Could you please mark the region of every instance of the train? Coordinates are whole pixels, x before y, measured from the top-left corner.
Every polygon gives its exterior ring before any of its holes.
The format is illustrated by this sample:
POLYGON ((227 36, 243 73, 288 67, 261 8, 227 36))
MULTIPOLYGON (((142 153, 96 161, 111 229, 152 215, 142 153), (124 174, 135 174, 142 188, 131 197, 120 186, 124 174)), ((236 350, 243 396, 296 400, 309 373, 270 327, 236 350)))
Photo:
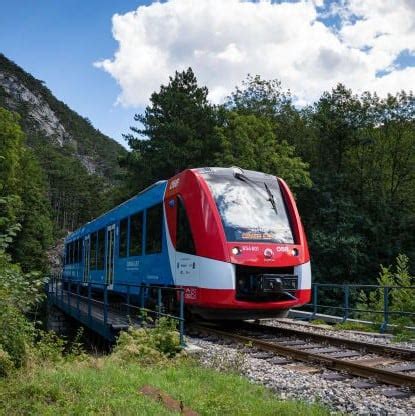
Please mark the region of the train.
POLYGON ((125 296, 128 285, 183 288, 186 313, 204 319, 237 320, 284 317, 290 309, 308 303, 311 295, 311 280, 310 257, 305 233, 293 195, 283 179, 269 174, 233 167, 205 167, 184 170, 168 180, 158 181, 138 194, 76 230, 65 239, 63 278, 78 284, 91 285, 97 290, 105 285, 108 292, 121 298, 125 296))

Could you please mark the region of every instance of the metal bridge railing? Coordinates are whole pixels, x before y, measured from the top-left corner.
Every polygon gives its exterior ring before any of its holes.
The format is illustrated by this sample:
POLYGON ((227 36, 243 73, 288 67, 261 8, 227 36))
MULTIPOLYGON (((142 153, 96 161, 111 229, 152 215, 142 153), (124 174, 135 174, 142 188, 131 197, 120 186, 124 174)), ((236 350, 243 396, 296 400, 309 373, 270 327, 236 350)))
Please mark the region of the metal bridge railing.
POLYGON ((394 291, 407 290, 412 292, 412 299, 415 295, 415 286, 390 286, 370 285, 348 284, 334 284, 312 283, 312 302, 304 307, 312 310, 310 319, 314 319, 318 313, 326 312, 328 311, 336 317, 341 317, 343 322, 363 316, 375 316, 379 315, 379 318, 371 321, 366 321, 373 324, 380 323, 380 328, 381 332, 385 332, 393 317, 403 317, 410 318, 414 324, 410 326, 415 326, 415 310, 393 310, 393 305, 391 301, 394 291), (377 301, 377 309, 370 308, 370 300, 367 308, 362 308, 359 302, 359 294, 363 293, 376 291, 375 301, 377 301))
POLYGON ((178 323, 181 346, 185 345, 184 336, 185 332, 184 303, 184 288, 177 287, 160 286, 117 282, 113 286, 126 289, 124 293, 116 292, 110 289, 106 283, 75 281, 59 276, 52 276, 47 283, 46 291, 49 300, 92 329, 96 329, 103 336, 110 338, 110 328, 117 330, 133 324, 142 325, 147 314, 156 318, 165 317, 172 319, 178 323), (178 302, 179 308, 178 315, 166 313, 162 295, 173 292, 178 302), (155 294, 156 303, 152 305, 154 308, 149 307, 150 299, 147 295, 150 291, 155 294), (123 302, 112 302, 108 299, 112 295, 123 296, 123 302))

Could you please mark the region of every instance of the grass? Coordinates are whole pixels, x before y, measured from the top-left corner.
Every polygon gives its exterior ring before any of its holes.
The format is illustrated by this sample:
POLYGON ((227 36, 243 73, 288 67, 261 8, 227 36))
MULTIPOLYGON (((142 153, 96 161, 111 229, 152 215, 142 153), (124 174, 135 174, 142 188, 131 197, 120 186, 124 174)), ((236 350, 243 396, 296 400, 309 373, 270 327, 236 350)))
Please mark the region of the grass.
POLYGON ((335 330, 347 330, 358 331, 376 333, 374 332, 379 332, 379 328, 376 328, 376 326, 372 324, 364 324, 364 323, 345 321, 347 322, 338 323, 333 326, 334 331, 335 330))
POLYGON ((315 325, 327 325, 325 326, 329 325, 328 323, 321 319, 315 319, 313 320, 312 320, 308 323, 315 325))
POLYGON ((175 415, 161 404, 139 394, 138 390, 147 383, 162 389, 176 399, 203 415, 246 415, 312 416, 329 415, 329 410, 317 404, 311 405, 301 402, 279 400, 270 391, 261 386, 252 384, 238 375, 221 373, 201 367, 190 359, 178 359, 166 365, 141 366, 135 363, 121 364, 107 357, 102 357, 51 366, 36 367, 30 370, 22 371, 6 379, 0 379, 0 415, 94 415, 175 415))

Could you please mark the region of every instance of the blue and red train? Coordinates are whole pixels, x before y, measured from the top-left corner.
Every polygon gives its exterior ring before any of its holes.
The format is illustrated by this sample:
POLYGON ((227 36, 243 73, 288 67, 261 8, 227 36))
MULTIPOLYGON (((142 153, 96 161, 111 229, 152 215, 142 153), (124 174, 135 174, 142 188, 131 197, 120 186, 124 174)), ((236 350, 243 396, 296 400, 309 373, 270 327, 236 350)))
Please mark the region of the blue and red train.
POLYGON ((188 312, 210 319, 247 319, 284 316, 289 309, 309 302, 311 291, 310 259, 306 238, 293 196, 283 180, 274 176, 236 168, 202 168, 185 170, 167 181, 160 181, 72 233, 65 241, 64 277, 72 281, 95 285, 97 289, 107 283, 108 292, 121 297, 126 295, 126 284, 180 287, 185 289, 185 304, 188 312))

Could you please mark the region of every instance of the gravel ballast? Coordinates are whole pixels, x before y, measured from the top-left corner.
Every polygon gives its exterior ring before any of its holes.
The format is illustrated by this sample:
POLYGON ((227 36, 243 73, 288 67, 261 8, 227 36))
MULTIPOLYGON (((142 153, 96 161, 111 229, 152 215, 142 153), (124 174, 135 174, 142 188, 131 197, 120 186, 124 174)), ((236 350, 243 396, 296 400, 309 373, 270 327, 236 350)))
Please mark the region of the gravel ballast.
MULTIPOLYGON (((319 371, 316 365, 297 362, 284 365, 278 364, 279 359, 285 358, 273 355, 272 360, 268 353, 260 352, 254 348, 245 347, 240 344, 222 340, 215 337, 201 338, 188 336, 186 341, 201 348, 197 354, 202 365, 220 370, 237 372, 247 377, 250 381, 263 384, 272 390, 283 399, 292 399, 310 402, 319 402, 326 405, 334 411, 362 415, 415 415, 415 395, 399 399, 385 396, 384 391, 389 390, 397 390, 392 386, 380 385, 367 389, 354 388, 350 385, 357 381, 368 381, 354 377, 339 381, 326 379, 328 374, 340 374, 329 370, 319 371)), ((335 331, 330 331, 331 335, 335 331)))
POLYGON ((415 342, 411 341, 399 342, 395 342, 393 336, 389 334, 370 333, 370 332, 365 333, 360 331, 340 330, 334 330, 329 328, 329 326, 325 327, 291 319, 280 319, 276 320, 265 320, 261 321, 261 324, 277 327, 293 329, 326 335, 354 340, 357 341, 388 345, 401 348, 415 350, 415 342))

